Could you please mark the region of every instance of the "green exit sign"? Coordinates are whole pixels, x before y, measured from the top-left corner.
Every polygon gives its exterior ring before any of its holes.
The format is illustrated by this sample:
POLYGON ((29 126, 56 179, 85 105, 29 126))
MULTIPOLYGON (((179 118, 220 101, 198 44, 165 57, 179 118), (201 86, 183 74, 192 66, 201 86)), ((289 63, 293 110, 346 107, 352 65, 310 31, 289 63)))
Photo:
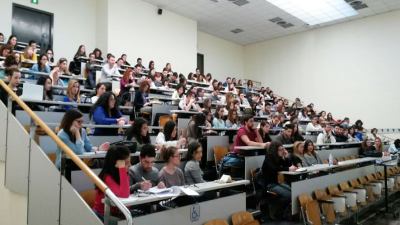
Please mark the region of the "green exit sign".
POLYGON ((38 4, 39 2, 39 0, 31 0, 31 3, 34 4, 38 4))

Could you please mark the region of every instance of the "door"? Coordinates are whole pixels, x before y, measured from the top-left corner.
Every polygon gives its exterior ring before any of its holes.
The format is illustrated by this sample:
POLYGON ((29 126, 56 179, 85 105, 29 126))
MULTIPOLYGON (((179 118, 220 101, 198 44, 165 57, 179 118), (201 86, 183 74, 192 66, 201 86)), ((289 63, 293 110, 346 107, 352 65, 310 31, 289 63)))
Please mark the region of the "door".
POLYGON ((28 43, 30 40, 34 40, 40 47, 41 52, 45 52, 48 48, 52 48, 53 44, 52 43, 53 17, 53 14, 24 6, 13 4, 12 23, 12 34, 16 35, 18 39, 18 42, 24 42, 28 43))
POLYGON ((204 55, 199 53, 197 53, 197 68, 199 68, 202 75, 203 73, 204 75, 204 55))

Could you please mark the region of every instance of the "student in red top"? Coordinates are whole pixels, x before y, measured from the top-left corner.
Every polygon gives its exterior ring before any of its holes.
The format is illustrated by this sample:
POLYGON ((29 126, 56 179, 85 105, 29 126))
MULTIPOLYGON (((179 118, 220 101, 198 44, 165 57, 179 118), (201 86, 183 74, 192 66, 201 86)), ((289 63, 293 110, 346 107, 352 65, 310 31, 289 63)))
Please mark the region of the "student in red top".
MULTIPOLYGON (((128 198, 130 194, 129 180, 128 173, 128 169, 130 166, 130 152, 127 147, 119 146, 112 146, 108 151, 105 158, 104 162, 104 166, 99 176, 117 197, 124 198, 128 198)), ((104 193, 97 188, 95 202, 93 208, 94 211, 101 220, 104 220, 104 204, 101 202, 104 197, 104 193)), ((111 210, 112 213, 117 212, 113 207, 111 210)))
POLYGON ((262 139, 258 132, 257 133, 257 129, 253 127, 254 123, 254 120, 252 115, 245 115, 242 120, 242 127, 238 130, 236 138, 234 141, 234 146, 232 150, 232 153, 238 154, 239 152, 234 148, 237 146, 258 146, 263 148, 267 148, 268 144, 269 143, 263 143, 262 139))

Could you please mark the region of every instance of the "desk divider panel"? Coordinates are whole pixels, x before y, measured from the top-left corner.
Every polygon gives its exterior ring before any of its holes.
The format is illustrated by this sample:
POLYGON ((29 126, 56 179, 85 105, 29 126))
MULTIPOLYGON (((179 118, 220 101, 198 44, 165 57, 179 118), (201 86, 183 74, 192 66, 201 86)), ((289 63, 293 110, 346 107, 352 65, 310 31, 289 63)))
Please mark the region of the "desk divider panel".
POLYGON ((6 136, 7 130, 7 115, 8 115, 7 111, 7 107, 0 101, 0 161, 5 161, 6 149, 6 140, 7 134, 6 136))
POLYGON ((7 142, 6 163, 5 186, 10 190, 17 193, 21 194, 26 195, 28 190, 28 173, 30 141, 30 137, 29 135, 22 126, 17 120, 10 112, 8 118, 8 129, 7 142))

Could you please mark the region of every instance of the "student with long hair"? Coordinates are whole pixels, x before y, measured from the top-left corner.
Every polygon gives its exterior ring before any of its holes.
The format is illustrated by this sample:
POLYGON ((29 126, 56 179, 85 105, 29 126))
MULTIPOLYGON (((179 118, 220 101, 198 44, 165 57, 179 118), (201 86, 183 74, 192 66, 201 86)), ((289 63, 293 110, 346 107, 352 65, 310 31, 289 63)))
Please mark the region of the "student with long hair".
POLYGON ((10 35, 7 42, 8 43, 6 44, 11 46, 13 50, 15 50, 17 43, 17 36, 13 35, 10 35))
POLYGON ((166 163, 164 167, 160 170, 159 175, 159 179, 164 183, 166 187, 177 186, 181 186, 185 185, 185 180, 184 175, 182 171, 179 167, 180 163, 180 154, 177 148, 171 146, 161 151, 161 154, 163 159, 166 163))
MULTIPOLYGON (((120 146, 114 146, 109 149, 107 153, 104 161, 104 165, 99 175, 98 175, 116 196, 122 198, 128 198, 130 194, 130 189, 129 182, 128 171, 130 164, 130 151, 126 147, 120 146)), ((94 211, 101 220, 104 220, 104 205, 103 200, 105 196, 103 192, 96 187, 96 193, 95 202, 93 208, 94 211)), ((118 212, 116 208, 112 208, 110 213, 114 214, 118 212)))
POLYGON ((21 56, 21 60, 22 62, 27 61, 29 61, 35 63, 37 62, 37 57, 36 53, 34 53, 33 47, 29 46, 27 46, 24 50, 23 54, 21 56))
POLYGON ((296 141, 293 146, 293 152, 291 155, 291 161, 293 165, 299 168, 304 166, 306 165, 304 157, 304 142, 300 141, 296 141))
POLYGON ((91 103, 94 104, 95 104, 100 97, 106 92, 106 85, 103 83, 98 83, 96 86, 95 90, 95 94, 92 98, 91 96, 91 103))
POLYGON ((230 109, 228 112, 228 116, 226 122, 225 120, 226 128, 237 128, 239 127, 238 120, 238 115, 237 110, 233 109, 230 109))
MULTIPOLYGON (((123 118, 118 106, 116 103, 117 99, 114 93, 110 92, 106 92, 100 97, 92 107, 91 112, 90 110, 89 118, 94 120, 95 124, 102 125, 116 125, 116 124, 121 126, 125 124, 125 119, 123 118)), ((118 135, 118 128, 96 128, 93 135, 103 136, 118 135)))
POLYGON ((291 199, 291 190, 290 186, 284 183, 278 183, 278 175, 280 171, 294 171, 298 168, 293 165, 289 158, 289 154, 287 150, 283 146, 280 142, 273 141, 270 145, 265 156, 265 159, 262 166, 262 174, 266 184, 266 189, 278 194, 277 199, 278 200, 274 212, 270 212, 272 217, 282 217, 288 209, 290 205, 291 199))
POLYGON ((323 162, 319 155, 315 150, 315 148, 314 143, 310 140, 306 140, 304 144, 304 159, 305 165, 303 166, 310 166, 318 164, 323 164, 323 162))
POLYGON ((172 146, 179 148, 186 143, 186 139, 181 137, 180 139, 178 136, 176 123, 174 121, 170 120, 165 123, 163 130, 159 132, 157 136, 155 141, 156 145, 162 145, 167 147, 172 146))
POLYGON ((44 76, 40 76, 37 81, 37 85, 42 85, 43 87, 43 100, 53 101, 53 94, 52 81, 51 77, 44 76))
MULTIPOLYGON (((86 133, 86 130, 82 126, 83 122, 83 114, 77 110, 73 109, 67 111, 64 116, 60 124, 60 130, 57 135, 75 154, 80 155, 86 152, 90 152, 97 149, 92 147, 92 145, 86 133)), ((61 165, 61 153, 62 151, 59 147, 56 152, 56 167, 60 169, 61 165)), ((109 142, 106 142, 99 146, 99 150, 108 150, 109 146, 109 142)))
POLYGON ((130 89, 135 86, 135 81, 133 75, 133 69, 129 68, 124 72, 124 73, 120 81, 120 95, 125 94, 123 93, 129 92, 130 89))
POLYGON ((270 128, 270 124, 266 121, 262 121, 260 124, 260 128, 258 130, 259 135, 260 133, 261 138, 264 143, 269 142, 273 141, 272 140, 269 134, 270 128))
POLYGON ((200 167, 200 162, 202 158, 202 154, 203 150, 201 145, 198 141, 194 141, 189 144, 188 149, 185 167, 184 166, 185 183, 188 185, 205 182, 203 178, 203 172, 200 167))
POLYGON ((126 132, 126 139, 137 143, 137 151, 140 151, 143 145, 151 143, 150 138, 148 124, 147 120, 143 119, 145 118, 136 118, 133 124, 126 132))
POLYGON ((48 64, 48 58, 46 54, 41 54, 39 57, 39 61, 35 64, 32 66, 31 70, 37 72, 39 72, 50 73, 51 69, 49 65, 48 64))
POLYGON ((152 112, 152 108, 150 105, 149 98, 148 100, 148 95, 150 88, 149 82, 143 81, 141 83, 138 91, 136 91, 134 101, 135 109, 136 111, 140 111, 142 113, 147 112, 145 113, 150 113, 152 112))
MULTIPOLYGON (((71 79, 70 80, 67 88, 66 95, 63 100, 64 102, 79 103, 80 103, 80 85, 78 81, 79 80, 71 79)), ((67 105, 63 107, 65 110, 69 110, 73 108, 77 108, 75 107, 77 106, 67 105)))
POLYGON ((213 123, 213 128, 226 128, 225 121, 223 119, 224 110, 224 106, 217 106, 214 116, 213 123))

